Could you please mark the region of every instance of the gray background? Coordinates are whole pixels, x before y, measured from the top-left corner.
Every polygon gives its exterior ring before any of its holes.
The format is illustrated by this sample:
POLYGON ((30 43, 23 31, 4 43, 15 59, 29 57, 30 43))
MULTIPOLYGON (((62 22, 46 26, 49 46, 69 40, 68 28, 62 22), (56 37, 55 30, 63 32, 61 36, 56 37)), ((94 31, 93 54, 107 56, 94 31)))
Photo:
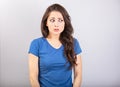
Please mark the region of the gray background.
POLYGON ((83 51, 82 55, 83 65, 83 78, 82 87, 120 87, 120 0, 4 0, 0 1, 0 87, 28 87, 30 86, 29 79, 28 74, 29 76, 28 67, 28 54, 27 54, 31 40, 33 40, 33 39, 41 36, 40 29, 40 21, 45 10, 50 4, 57 2, 61 4, 66 8, 70 15, 72 19, 72 23, 74 28, 74 37, 76 37, 79 41, 83 51))

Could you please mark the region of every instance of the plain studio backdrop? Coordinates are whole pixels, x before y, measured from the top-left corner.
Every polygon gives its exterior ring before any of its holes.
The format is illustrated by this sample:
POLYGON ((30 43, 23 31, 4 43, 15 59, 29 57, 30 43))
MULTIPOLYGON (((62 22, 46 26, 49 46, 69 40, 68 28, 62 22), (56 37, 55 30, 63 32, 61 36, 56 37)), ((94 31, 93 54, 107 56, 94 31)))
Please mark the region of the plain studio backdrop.
POLYGON ((69 13, 71 17, 72 21, 72 24, 74 28, 74 37, 75 37, 79 40, 81 47, 83 51, 82 53, 83 69, 83 76, 82 87, 120 87, 120 0, 3 0, 1 1, 0 2, 0 87, 30 87, 29 77, 28 66, 28 52, 29 46, 31 41, 35 38, 41 37, 40 24, 41 18, 47 7, 53 3, 59 3, 65 7, 69 13))

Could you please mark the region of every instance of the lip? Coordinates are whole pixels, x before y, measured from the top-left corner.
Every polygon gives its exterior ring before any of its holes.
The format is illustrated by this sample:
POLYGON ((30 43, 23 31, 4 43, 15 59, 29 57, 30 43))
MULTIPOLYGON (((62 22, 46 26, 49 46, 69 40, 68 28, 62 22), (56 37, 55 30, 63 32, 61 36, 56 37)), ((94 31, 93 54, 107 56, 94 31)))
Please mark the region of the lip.
POLYGON ((54 31, 56 31, 56 32, 60 30, 57 28, 55 28, 54 31))

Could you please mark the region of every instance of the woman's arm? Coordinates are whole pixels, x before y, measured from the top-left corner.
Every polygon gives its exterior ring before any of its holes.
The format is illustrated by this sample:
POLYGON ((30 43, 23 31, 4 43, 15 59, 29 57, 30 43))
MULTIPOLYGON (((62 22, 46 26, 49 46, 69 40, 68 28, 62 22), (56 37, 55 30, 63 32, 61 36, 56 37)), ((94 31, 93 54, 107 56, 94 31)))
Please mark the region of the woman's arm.
POLYGON ((78 55, 77 56, 76 64, 78 65, 75 65, 74 70, 74 78, 73 87, 81 87, 82 77, 82 62, 80 54, 78 55))
POLYGON ((32 87, 40 87, 38 80, 38 57, 34 56, 36 55, 30 54, 29 55, 29 70, 30 82, 32 87))

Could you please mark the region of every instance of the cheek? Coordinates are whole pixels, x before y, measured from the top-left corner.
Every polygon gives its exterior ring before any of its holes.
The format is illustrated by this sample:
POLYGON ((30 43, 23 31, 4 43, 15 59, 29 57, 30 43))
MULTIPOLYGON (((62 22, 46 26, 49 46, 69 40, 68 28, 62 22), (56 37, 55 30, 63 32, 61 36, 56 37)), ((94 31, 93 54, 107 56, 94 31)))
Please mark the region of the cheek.
POLYGON ((64 26, 60 27, 64 30, 64 26))
POLYGON ((65 25, 61 26, 61 32, 64 31, 65 26, 63 26, 65 25))
POLYGON ((61 27, 63 30, 65 26, 65 25, 64 23, 61 27))
POLYGON ((48 26, 48 30, 52 30, 54 28, 52 26, 48 26))
POLYGON ((47 22, 46 25, 48 28, 49 29, 53 28, 52 27, 51 24, 47 22))

